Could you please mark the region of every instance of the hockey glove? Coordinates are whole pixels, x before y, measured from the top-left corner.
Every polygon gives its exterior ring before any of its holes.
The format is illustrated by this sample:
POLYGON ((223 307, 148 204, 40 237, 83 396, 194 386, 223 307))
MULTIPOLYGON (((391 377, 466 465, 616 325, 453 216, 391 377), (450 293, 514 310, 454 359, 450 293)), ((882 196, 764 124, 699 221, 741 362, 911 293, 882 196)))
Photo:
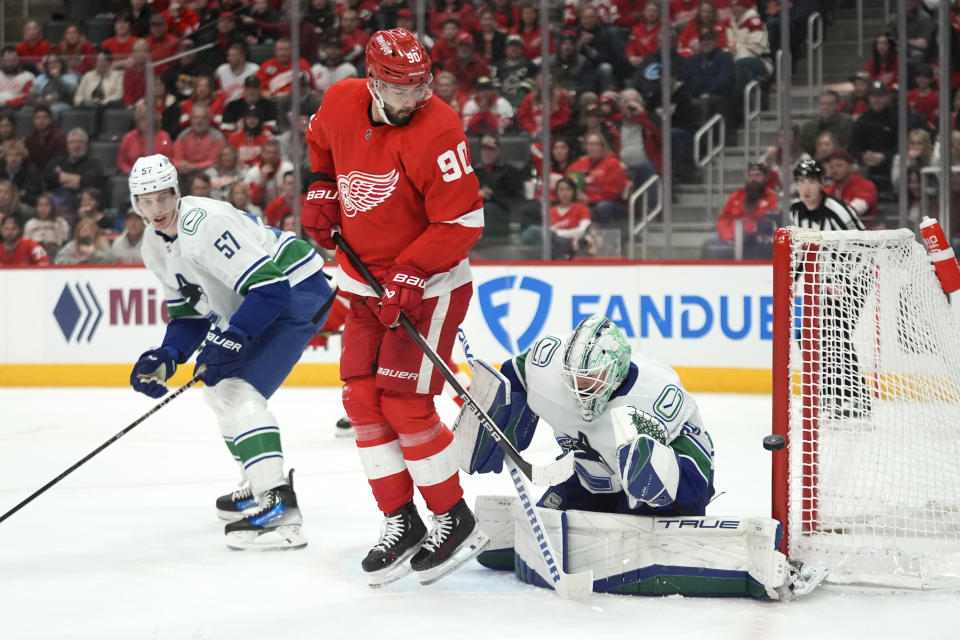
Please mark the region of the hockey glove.
POLYGON ((420 303, 423 297, 426 280, 426 274, 417 267, 410 265, 394 265, 387 273, 383 287, 384 291, 380 301, 378 316, 382 324, 389 328, 395 328, 399 323, 399 316, 402 310, 412 322, 416 322, 420 303))
POLYGON ((242 367, 245 357, 245 351, 250 341, 232 329, 224 331, 213 329, 207 333, 205 345, 196 358, 197 364, 194 371, 207 386, 214 386, 222 380, 227 378, 236 377, 242 367), (201 369, 200 365, 206 365, 205 369, 201 369))
POLYGON ((336 246, 331 236, 331 231, 340 226, 340 208, 336 183, 325 181, 316 181, 310 187, 307 193, 307 198, 302 210, 301 223, 304 229, 317 243, 321 247, 328 250, 334 250, 336 246))
POLYGON ((674 451, 666 444, 667 430, 659 419, 643 411, 631 406, 611 412, 616 442, 627 442, 617 449, 622 486, 627 494, 630 508, 636 508, 640 502, 655 508, 665 507, 673 503, 677 495, 680 476, 680 468, 674 451))
POLYGON ((167 393, 165 381, 173 375, 177 368, 176 355, 171 348, 161 347, 143 353, 139 358, 133 369, 130 378, 131 384, 135 390, 152 398, 159 398, 167 393))

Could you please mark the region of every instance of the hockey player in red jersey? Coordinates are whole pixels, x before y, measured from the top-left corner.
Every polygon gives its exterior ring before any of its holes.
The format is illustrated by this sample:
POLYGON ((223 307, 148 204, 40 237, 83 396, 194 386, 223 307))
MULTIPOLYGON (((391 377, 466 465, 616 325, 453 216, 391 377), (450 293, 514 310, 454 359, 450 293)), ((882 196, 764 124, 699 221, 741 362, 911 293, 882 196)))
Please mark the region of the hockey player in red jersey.
POLYGON ((401 311, 407 315, 443 359, 448 359, 472 294, 472 277, 466 253, 483 231, 483 208, 460 117, 432 93, 431 63, 427 52, 411 33, 400 28, 375 33, 366 46, 367 79, 347 79, 330 86, 306 133, 315 180, 310 187, 302 216, 303 226, 322 247, 332 249, 331 231, 336 227, 385 288, 381 300, 343 254, 338 251, 340 292, 352 300, 343 335, 340 365, 344 406, 355 430, 359 455, 377 504, 385 515, 380 539, 361 563, 372 587, 387 584, 414 570, 423 584, 432 583, 478 553, 488 542, 462 497, 452 431, 439 419, 432 397, 441 391, 444 379, 404 331, 396 329, 401 311), (413 502, 415 484, 435 519, 428 534, 413 502))

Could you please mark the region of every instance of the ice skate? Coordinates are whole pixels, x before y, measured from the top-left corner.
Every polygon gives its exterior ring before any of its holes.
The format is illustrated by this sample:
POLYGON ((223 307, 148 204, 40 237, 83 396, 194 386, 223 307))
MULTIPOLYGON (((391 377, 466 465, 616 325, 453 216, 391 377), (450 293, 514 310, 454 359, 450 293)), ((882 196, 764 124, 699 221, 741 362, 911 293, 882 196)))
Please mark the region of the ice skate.
POLYGON ((340 438, 355 438, 355 432, 349 419, 346 415, 337 420, 336 424, 335 437, 340 438))
POLYGON ((362 568, 368 575, 368 584, 372 587, 377 588, 398 580, 409 573, 412 569, 408 561, 411 556, 418 551, 427 533, 426 528, 412 500, 395 513, 385 515, 381 528, 381 535, 379 541, 369 552, 362 562, 362 568))
POLYGON ((270 489, 259 496, 259 507, 256 512, 241 519, 226 525, 225 530, 227 547, 238 550, 279 550, 304 548, 308 543, 301 531, 302 520, 292 482, 293 470, 289 476, 289 483, 270 489))
POLYGON ((481 552, 490 542, 488 536, 479 530, 473 514, 461 498, 449 511, 434 516, 433 528, 420 549, 411 560, 411 568, 417 572, 421 583, 427 585, 435 582, 481 552))
POLYGON ((232 492, 219 497, 216 501, 217 514, 220 519, 232 522, 257 512, 257 502, 256 498, 253 494, 251 484, 245 480, 232 492))
POLYGON ((788 565, 788 578, 786 583, 776 589, 782 600, 792 600, 807 595, 823 582, 828 572, 826 568, 798 562, 790 561, 788 565))

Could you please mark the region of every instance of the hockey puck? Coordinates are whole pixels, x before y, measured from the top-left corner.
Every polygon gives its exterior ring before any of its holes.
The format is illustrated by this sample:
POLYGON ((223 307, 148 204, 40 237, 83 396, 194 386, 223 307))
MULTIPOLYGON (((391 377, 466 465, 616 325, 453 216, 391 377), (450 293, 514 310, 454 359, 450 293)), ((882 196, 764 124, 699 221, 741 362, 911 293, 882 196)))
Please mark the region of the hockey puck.
POLYGON ((764 437, 762 442, 765 449, 771 451, 775 451, 783 449, 786 445, 786 439, 783 435, 772 434, 764 437))

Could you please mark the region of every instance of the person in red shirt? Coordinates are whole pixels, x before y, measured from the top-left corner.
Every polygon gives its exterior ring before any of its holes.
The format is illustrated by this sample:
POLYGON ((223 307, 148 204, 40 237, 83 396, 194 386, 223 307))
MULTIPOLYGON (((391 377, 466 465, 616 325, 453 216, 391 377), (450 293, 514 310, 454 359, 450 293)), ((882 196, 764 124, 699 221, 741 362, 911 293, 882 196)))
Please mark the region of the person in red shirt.
MULTIPOLYGON (((167 19, 161 14, 153 14, 150 19, 150 35, 145 39, 149 45, 151 58, 154 63, 177 54, 180 42, 178 38, 168 32, 167 19)), ((172 65, 174 61, 169 61, 154 67, 155 73, 159 75, 172 65)))
POLYGON ((459 88, 467 94, 471 94, 475 92, 477 80, 481 77, 491 75, 490 68, 482 56, 475 52, 475 43, 472 35, 467 32, 460 32, 457 37, 456 57, 445 62, 442 68, 456 76, 459 88))
POLYGON ((670 0, 670 16, 671 24, 675 27, 680 24, 686 25, 695 19, 701 0, 670 0))
POLYGON ((130 67, 133 63, 133 45, 138 39, 133 33, 129 15, 120 12, 114 19, 114 36, 103 41, 101 48, 113 55, 113 68, 124 70, 130 67))
MULTIPOLYGON (((590 211, 587 205, 577 201, 577 185, 570 177, 563 177, 557 182, 556 189, 557 203, 550 209, 551 255, 554 259, 568 259, 579 253, 590 255, 596 253, 596 243, 593 235, 587 233, 591 223, 590 211)), ((531 245, 541 244, 542 230, 540 225, 532 225, 523 230, 520 243, 531 245)))
MULTIPOLYGON (((265 224, 281 229, 281 222, 286 215, 292 213, 293 209, 293 202, 294 188, 293 181, 294 175, 292 171, 287 171, 284 175, 281 182, 279 195, 268 203, 264 211, 265 224)), ((301 193, 300 196, 300 201, 301 211, 306 201, 306 195, 301 193)))
POLYGON ((931 86, 934 80, 934 72, 931 66, 924 64, 919 67, 916 73, 915 79, 917 87, 907 93, 907 100, 908 112, 920 114, 924 120, 923 126, 929 130, 936 131, 938 124, 938 114, 939 102, 938 93, 932 90, 931 86))
POLYGON ((443 66, 449 60, 454 60, 456 56, 457 38, 460 32, 459 20, 451 18, 444 22, 440 35, 433 47, 430 53, 431 59, 434 63, 443 66))
MULTIPOLYGON (((520 20, 518 25, 509 31, 522 37, 524 45, 524 57, 537 63, 541 57, 541 49, 542 33, 539 21, 539 10, 529 0, 525 0, 520 6, 520 20)), ((550 38, 549 45, 549 51, 551 55, 555 54, 556 48, 553 36, 548 34, 550 38)))
POLYGON ((43 266, 51 264, 49 258, 43 247, 34 240, 23 237, 23 223, 16 215, 6 215, 0 225, 0 235, 2 235, 2 245, 0 245, 0 267, 25 266, 43 266))
POLYGON ((628 181, 624 165, 617 155, 612 152, 606 139, 601 133, 588 133, 585 138, 586 155, 571 164, 566 174, 582 186, 578 199, 591 207, 593 220, 601 224, 618 224, 626 221, 626 208, 624 202, 624 191, 628 181))
POLYGON ((773 222, 767 224, 763 222, 769 214, 778 212, 778 195, 769 187, 767 167, 761 163, 751 163, 748 167, 745 187, 736 190, 730 195, 717 220, 717 240, 708 241, 708 245, 719 247, 728 246, 734 242, 736 222, 743 221, 744 254, 750 257, 769 257, 772 249, 772 238, 773 222))
POLYGON ((262 152, 264 143, 273 137, 263 126, 263 116, 261 110, 255 105, 248 105, 242 119, 242 126, 227 138, 227 143, 237 149, 238 155, 238 162, 245 167, 250 167, 258 163, 262 152))
POLYGON ((360 21, 358 12, 352 9, 345 9, 341 15, 340 28, 340 38, 343 49, 343 59, 358 67, 370 35, 360 27, 360 21))
POLYGON ((165 11, 161 13, 167 20, 168 31, 175 36, 179 38, 192 34, 197 31, 200 24, 200 15, 188 7, 185 7, 182 0, 172 0, 165 11))
MULTIPOLYGON (((541 98, 542 88, 541 76, 537 75, 534 90, 523 97, 517 112, 517 125, 520 130, 528 132, 534 137, 539 136, 543 121, 542 105, 543 101, 541 98)), ((557 134, 559 130, 567 127, 570 123, 570 105, 565 92, 556 90, 555 86, 551 85, 552 100, 549 121, 551 132, 557 134)))
POLYGON ((857 172, 854 156, 845 149, 838 149, 826 159, 826 171, 833 184, 824 188, 826 193, 837 198, 852 208, 865 223, 878 216, 878 190, 874 183, 857 172))
POLYGON ((340 363, 344 406, 356 433, 357 450, 384 521, 381 538, 361 563, 371 585, 381 586, 415 570, 423 582, 433 582, 480 552, 489 542, 463 498, 452 434, 436 412, 433 396, 441 392, 445 380, 403 329, 396 329, 403 312, 442 359, 450 359, 458 327, 465 316, 474 287, 467 254, 483 231, 483 212, 478 180, 470 163, 468 144, 458 115, 432 93, 431 62, 426 50, 410 32, 400 28, 374 33, 366 48, 367 79, 345 79, 330 86, 306 133, 315 180, 308 190, 302 225, 323 249, 335 249, 331 231, 337 226, 362 261, 384 285, 384 295, 379 298, 342 251, 337 251, 339 291, 351 299, 344 332, 340 363), (415 485, 435 519, 429 534, 413 503, 415 485))
POLYGON ((160 127, 159 119, 155 110, 149 110, 144 102, 139 102, 134 109, 134 129, 125 134, 118 149, 116 165, 122 173, 129 174, 138 158, 148 155, 147 132, 148 116, 154 117, 155 121, 154 132, 154 152, 171 157, 175 154, 173 142, 169 134, 160 127))
MULTIPOLYGON (((274 52, 276 56, 262 64, 256 75, 260 81, 263 88, 263 95, 268 98, 274 100, 284 97, 291 92, 293 79, 292 42, 287 38, 280 38, 276 41, 274 52)), ((311 89, 317 89, 308 63, 305 59, 299 58, 300 73, 306 75, 311 89)))
POLYGON ((435 37, 440 33, 444 22, 452 17, 457 20, 462 31, 471 32, 476 29, 476 16, 470 0, 439 0, 433 4, 429 17, 429 33, 435 37))
POLYGON ((699 43, 700 35, 705 30, 713 31, 717 36, 717 48, 726 51, 730 49, 727 40, 727 26, 718 19, 717 9, 714 3, 709 0, 704 0, 700 4, 695 18, 689 22, 677 40, 677 52, 686 59, 699 52, 699 43))
POLYGON ((662 24, 660 7, 656 0, 647 0, 643 14, 643 21, 634 25, 630 33, 626 48, 626 55, 631 66, 638 69, 646 56, 660 49, 659 36, 662 24))
POLYGON ((42 39, 42 30, 39 22, 34 19, 29 19, 23 24, 23 40, 16 45, 16 50, 19 55, 21 63, 29 70, 36 75, 40 74, 47 56, 52 50, 50 43, 42 39))
POLYGON ((867 61, 866 70, 873 81, 883 82, 892 92, 897 90, 897 77, 898 57, 896 40, 891 33, 883 33, 876 38, 871 58, 867 61))
POLYGON ((53 51, 61 56, 70 72, 76 73, 79 77, 95 67, 96 50, 90 42, 85 39, 82 27, 78 24, 69 24, 65 30, 62 38, 53 51))

